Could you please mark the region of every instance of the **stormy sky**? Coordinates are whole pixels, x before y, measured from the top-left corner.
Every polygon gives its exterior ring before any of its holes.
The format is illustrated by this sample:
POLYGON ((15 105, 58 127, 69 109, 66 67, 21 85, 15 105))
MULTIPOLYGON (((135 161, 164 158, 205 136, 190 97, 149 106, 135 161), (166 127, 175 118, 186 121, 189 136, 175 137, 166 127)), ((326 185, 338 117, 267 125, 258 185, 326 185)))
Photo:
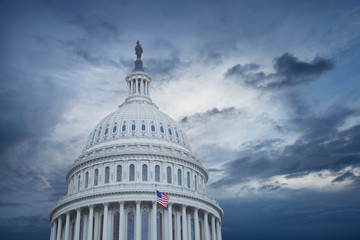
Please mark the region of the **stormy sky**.
POLYGON ((360 239, 360 1, 255 1, 99 1, 3 1, 0 5, 0 239, 49 239, 50 229, 48 216, 53 205, 67 190, 65 175, 75 159, 79 155, 92 128, 104 117, 117 109, 127 96, 125 77, 133 67, 135 42, 139 39, 144 49, 143 58, 144 66, 153 78, 150 91, 151 97, 161 110, 179 122, 187 134, 193 150, 209 171, 208 194, 216 198, 224 209, 223 240, 250 239, 360 239))

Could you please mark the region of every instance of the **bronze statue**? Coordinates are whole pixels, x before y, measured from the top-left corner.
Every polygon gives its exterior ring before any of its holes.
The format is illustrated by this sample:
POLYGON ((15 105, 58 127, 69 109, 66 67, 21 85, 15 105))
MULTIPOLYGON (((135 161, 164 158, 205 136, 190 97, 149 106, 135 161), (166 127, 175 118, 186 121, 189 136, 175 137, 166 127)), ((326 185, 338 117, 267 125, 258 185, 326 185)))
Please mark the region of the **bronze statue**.
POLYGON ((143 52, 143 49, 139 41, 140 40, 137 40, 135 49, 135 53, 137 57, 137 59, 141 59, 141 56, 143 52))

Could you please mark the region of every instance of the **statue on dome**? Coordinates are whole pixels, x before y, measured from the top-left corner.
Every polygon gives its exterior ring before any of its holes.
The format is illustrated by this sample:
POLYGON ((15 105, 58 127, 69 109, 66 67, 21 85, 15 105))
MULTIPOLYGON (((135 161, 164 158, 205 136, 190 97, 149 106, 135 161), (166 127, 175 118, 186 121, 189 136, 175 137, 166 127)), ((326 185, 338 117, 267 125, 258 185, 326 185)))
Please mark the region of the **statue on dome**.
POLYGON ((139 40, 137 40, 136 44, 135 51, 137 58, 137 59, 141 59, 141 56, 143 52, 143 49, 141 45, 139 40))

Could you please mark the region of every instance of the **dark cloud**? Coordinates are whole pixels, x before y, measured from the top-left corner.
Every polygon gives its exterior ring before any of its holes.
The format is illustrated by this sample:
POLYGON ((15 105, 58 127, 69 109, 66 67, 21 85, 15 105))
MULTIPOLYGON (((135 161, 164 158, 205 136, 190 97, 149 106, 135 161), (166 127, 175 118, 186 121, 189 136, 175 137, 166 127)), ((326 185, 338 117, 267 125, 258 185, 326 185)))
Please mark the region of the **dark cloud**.
POLYGON ((346 172, 342 174, 334 179, 332 182, 342 182, 346 180, 354 180, 358 178, 352 173, 350 172, 346 172))
POLYGON ((234 107, 230 107, 228 108, 224 108, 220 110, 218 108, 214 108, 205 112, 199 113, 194 114, 189 116, 184 116, 180 121, 181 125, 188 129, 193 127, 195 123, 196 124, 207 122, 214 118, 218 118, 231 119, 236 116, 240 114, 241 114, 242 111, 234 107))
MULTIPOLYGON (((280 140, 278 139, 259 141, 259 143, 250 142, 246 143, 242 146, 243 150, 238 153, 238 159, 225 163, 222 170, 224 171, 225 175, 222 179, 212 185, 212 187, 217 187, 245 182, 251 179, 257 179, 268 178, 277 175, 287 175, 287 178, 294 178, 304 176, 313 171, 318 171, 326 169, 335 173, 348 166, 356 167, 360 166, 360 124, 339 132, 338 127, 349 117, 358 115, 358 111, 345 109, 336 109, 323 116, 315 116, 309 113, 307 117, 304 116, 303 121, 296 121, 290 120, 289 124, 293 124, 295 128, 303 134, 294 143, 290 144, 285 147, 278 150, 272 146, 280 140)), ((349 173, 339 176, 335 182, 342 181, 345 179, 355 180, 349 173)))
POLYGON ((310 62, 299 61, 296 57, 289 53, 285 53, 281 56, 274 59, 274 65, 275 73, 267 74, 261 71, 259 65, 254 63, 242 65, 238 64, 229 69, 225 74, 226 77, 232 77, 239 78, 246 84, 253 87, 265 89, 272 89, 293 86, 314 80, 322 74, 334 68, 334 63, 328 59, 317 57, 310 62))
POLYGON ((12 144, 27 140, 49 136, 53 131, 55 126, 61 119, 63 113, 68 105, 69 101, 74 97, 72 91, 63 87, 54 80, 49 77, 45 77, 35 81, 31 75, 19 77, 8 75, 1 77, 2 87, 0 94, 0 124, 0 152, 8 149, 12 144))

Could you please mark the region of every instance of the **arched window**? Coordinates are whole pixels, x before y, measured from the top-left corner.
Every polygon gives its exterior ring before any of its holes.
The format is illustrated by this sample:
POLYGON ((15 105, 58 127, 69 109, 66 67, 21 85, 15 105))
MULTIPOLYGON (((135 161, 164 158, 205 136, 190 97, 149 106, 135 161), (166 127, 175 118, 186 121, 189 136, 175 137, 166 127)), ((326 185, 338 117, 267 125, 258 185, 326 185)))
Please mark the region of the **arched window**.
POLYGON ((127 230, 128 236, 127 240, 133 240, 135 239, 134 236, 135 235, 134 230, 134 224, 135 226, 134 219, 134 214, 131 210, 128 214, 128 223, 127 230))
POLYGON ((86 172, 85 177, 85 189, 89 188, 88 187, 89 176, 89 172, 86 172))
POLYGON ((171 173, 171 167, 167 167, 167 183, 171 183, 172 182, 171 178, 172 180, 171 173))
POLYGON ((155 132, 155 126, 153 125, 151 125, 151 131, 154 132, 155 132))
POLYGON ((148 240, 149 238, 149 216, 147 212, 145 210, 142 214, 142 225, 141 225, 142 227, 141 240, 148 240))
POLYGON ((182 174, 181 169, 178 169, 178 185, 181 186, 182 184, 182 174))
POLYGON ((99 128, 97 137, 100 137, 101 132, 101 128, 100 130, 99 128))
POLYGON ((160 167, 161 166, 157 165, 155 167, 155 180, 156 182, 160 182, 160 167))
POLYGON ((145 163, 142 167, 142 181, 148 181, 148 167, 145 163))
POLYGON ((136 126, 133 122, 131 130, 134 131, 136 130, 136 126))
POLYGON ((122 132, 125 132, 126 130, 126 124, 123 124, 122 127, 122 132))
POLYGON ((187 172, 187 188, 190 188, 190 174, 191 173, 187 172))
POLYGON ((114 214, 113 221, 113 240, 118 240, 119 238, 119 212, 117 212, 114 214))
POLYGON ((163 135, 164 134, 164 130, 163 126, 160 126, 160 131, 163 135))
POLYGON ((107 167, 105 169, 105 184, 108 184, 109 183, 109 179, 110 169, 111 168, 107 167))
POLYGON ((162 214, 158 212, 157 213, 157 240, 161 240, 163 239, 162 236, 162 231, 163 233, 162 226, 162 214))
POLYGON ((122 167, 123 166, 119 165, 117 167, 117 182, 121 182, 122 180, 122 167))
POLYGON ((94 178, 94 186, 97 186, 98 184, 98 169, 95 169, 94 178))
POLYGON ((131 164, 129 168, 129 179, 130 181, 134 181, 135 179, 135 168, 134 164, 131 164))
POLYGON ((194 179, 194 185, 196 191, 197 189, 197 177, 195 174, 194 179))
POLYGON ((174 133, 176 133, 176 137, 179 138, 179 135, 177 131, 174 133))
POLYGON ((106 136, 108 133, 109 129, 108 126, 105 130, 104 135, 106 136))
POLYGON ((172 131, 169 127, 168 129, 169 135, 172 136, 172 131))
POLYGON ((113 128, 113 133, 116 133, 117 128, 116 124, 113 128))
POLYGON ((142 124, 141 129, 143 132, 144 130, 145 132, 146 128, 145 124, 142 124))

